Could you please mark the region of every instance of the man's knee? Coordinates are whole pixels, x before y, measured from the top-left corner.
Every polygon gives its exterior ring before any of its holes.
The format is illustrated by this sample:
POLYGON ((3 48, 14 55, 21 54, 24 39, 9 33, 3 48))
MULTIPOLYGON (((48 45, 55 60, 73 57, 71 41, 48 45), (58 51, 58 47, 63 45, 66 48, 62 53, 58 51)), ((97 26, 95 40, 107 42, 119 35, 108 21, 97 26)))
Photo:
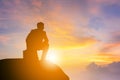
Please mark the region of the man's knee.
POLYGON ((49 48, 49 44, 44 42, 43 45, 44 48, 49 48))

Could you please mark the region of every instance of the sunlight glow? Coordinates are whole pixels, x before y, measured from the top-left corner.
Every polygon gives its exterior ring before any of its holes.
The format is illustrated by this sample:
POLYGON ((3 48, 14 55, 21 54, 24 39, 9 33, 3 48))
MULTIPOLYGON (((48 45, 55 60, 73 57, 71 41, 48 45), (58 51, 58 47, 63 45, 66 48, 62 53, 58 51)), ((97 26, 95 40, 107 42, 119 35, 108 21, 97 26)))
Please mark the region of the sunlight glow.
POLYGON ((58 61, 57 51, 53 49, 50 49, 48 52, 46 59, 51 62, 57 63, 58 61))

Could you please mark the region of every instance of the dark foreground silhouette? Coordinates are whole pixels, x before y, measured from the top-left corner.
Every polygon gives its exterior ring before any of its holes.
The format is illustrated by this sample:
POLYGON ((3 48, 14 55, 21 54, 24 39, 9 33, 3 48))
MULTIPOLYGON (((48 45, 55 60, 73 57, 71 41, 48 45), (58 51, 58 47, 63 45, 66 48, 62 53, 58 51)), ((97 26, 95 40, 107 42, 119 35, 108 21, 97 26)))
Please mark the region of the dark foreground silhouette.
POLYGON ((60 67, 52 63, 46 61, 46 62, 37 61, 25 59, 2 59, 4 60, 0 60, 0 80, 69 80, 68 76, 62 71, 60 67))
POLYGON ((26 48, 25 52, 28 53, 32 53, 33 54, 34 52, 34 57, 35 55, 37 59, 37 55, 36 55, 38 50, 42 50, 42 53, 41 60, 45 60, 49 47, 49 41, 47 35, 45 30, 44 32, 44 23, 42 22, 38 22, 37 24, 37 28, 32 30, 31 31, 28 35, 26 39, 26 48))
POLYGON ((0 60, 0 80, 69 80, 68 76, 62 71, 60 67, 52 63, 45 61, 45 59, 48 49, 49 45, 48 43, 48 39, 45 31, 43 31, 44 27, 44 23, 41 22, 37 24, 37 29, 32 30, 29 34, 26 39, 27 49, 23 51, 23 59, 6 59, 0 60), (43 52, 41 57, 41 61, 38 60, 37 50, 43 50, 43 52))

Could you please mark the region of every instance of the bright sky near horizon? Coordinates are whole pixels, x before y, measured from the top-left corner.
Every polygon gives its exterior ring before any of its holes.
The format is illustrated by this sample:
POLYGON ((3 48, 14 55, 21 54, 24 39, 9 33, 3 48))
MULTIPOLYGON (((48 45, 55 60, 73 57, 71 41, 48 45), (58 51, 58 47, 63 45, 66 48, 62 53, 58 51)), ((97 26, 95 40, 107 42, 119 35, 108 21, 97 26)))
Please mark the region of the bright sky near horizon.
POLYGON ((25 41, 26 37, 31 30, 32 29, 36 28, 37 21, 38 22, 44 22, 45 26, 45 30, 47 33, 49 40, 50 45, 50 49, 48 57, 49 58, 54 62, 64 67, 71 68, 78 68, 82 66, 84 66, 90 63, 91 62, 96 62, 100 64, 104 64, 113 62, 114 61, 120 61, 120 0, 0 0, 0 59, 22 57, 22 51, 25 50, 25 41), (51 55, 55 56, 53 57, 49 56, 51 55))

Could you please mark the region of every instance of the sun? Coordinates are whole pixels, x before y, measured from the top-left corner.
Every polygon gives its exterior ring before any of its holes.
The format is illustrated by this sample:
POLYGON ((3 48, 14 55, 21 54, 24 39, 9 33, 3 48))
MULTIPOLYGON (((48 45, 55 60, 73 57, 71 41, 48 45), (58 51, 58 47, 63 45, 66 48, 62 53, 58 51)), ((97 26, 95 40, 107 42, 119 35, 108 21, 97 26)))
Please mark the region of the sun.
POLYGON ((50 49, 47 54, 46 59, 47 60, 54 63, 57 63, 58 61, 57 51, 53 49, 50 49))

